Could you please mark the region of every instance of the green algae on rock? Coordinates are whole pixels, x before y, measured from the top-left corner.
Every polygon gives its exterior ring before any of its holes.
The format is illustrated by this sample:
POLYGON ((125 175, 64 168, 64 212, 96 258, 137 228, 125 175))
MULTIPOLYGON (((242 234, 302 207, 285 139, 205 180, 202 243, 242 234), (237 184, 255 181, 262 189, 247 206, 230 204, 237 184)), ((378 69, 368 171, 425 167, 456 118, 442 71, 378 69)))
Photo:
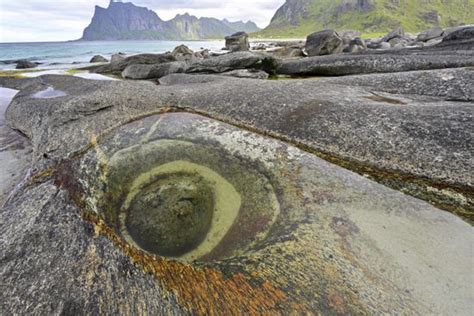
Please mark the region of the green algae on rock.
POLYGON ((121 217, 122 234, 126 237, 130 235, 132 239, 128 238, 128 242, 136 241, 144 249, 156 254, 166 256, 180 256, 200 244, 209 231, 214 211, 214 195, 211 186, 199 174, 185 173, 185 169, 178 165, 178 169, 169 173, 165 171, 155 169, 167 169, 168 165, 163 165, 162 168, 158 167, 151 171, 152 175, 145 184, 141 182, 135 182, 123 207, 123 217, 121 217))
POLYGON ((229 151, 214 143, 209 143, 204 139, 183 140, 179 139, 157 139, 155 134, 159 134, 158 125, 169 124, 164 118, 151 117, 140 122, 151 126, 147 133, 129 134, 130 126, 110 139, 106 138, 95 145, 95 149, 85 154, 79 176, 85 175, 81 181, 91 193, 87 198, 92 209, 100 215, 130 243, 152 253, 188 262, 228 257, 240 253, 263 238, 279 214, 279 204, 270 180, 265 175, 270 173, 257 162, 235 156, 229 151), (95 168, 99 173, 90 173, 86 166, 100 166, 95 168), (128 141, 117 142, 120 133, 128 133, 119 138, 128 141))

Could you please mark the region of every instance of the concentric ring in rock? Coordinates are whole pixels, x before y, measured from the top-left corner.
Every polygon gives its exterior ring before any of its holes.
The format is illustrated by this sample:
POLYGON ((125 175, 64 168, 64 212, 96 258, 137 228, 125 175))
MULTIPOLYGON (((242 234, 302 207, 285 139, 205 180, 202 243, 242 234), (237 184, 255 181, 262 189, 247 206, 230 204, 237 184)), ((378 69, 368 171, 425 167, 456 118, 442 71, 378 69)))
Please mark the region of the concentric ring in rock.
MULTIPOLYGON (((82 159, 83 166, 77 175, 93 194, 88 198, 96 201, 91 207, 124 237, 130 243, 149 252, 186 261, 201 259, 205 261, 237 255, 254 246, 265 237, 280 212, 279 202, 275 194, 270 171, 260 162, 233 153, 214 140, 204 137, 176 136, 172 134, 183 131, 171 129, 172 135, 159 135, 163 128, 169 128, 170 121, 163 117, 154 116, 139 122, 150 127, 147 133, 129 133, 134 129, 129 126, 104 139, 82 159), (100 173, 82 174, 92 169, 100 173)), ((180 126, 180 120, 186 119, 186 115, 174 116, 177 121, 175 125, 180 126)), ((137 126, 138 131, 145 131, 137 126)))

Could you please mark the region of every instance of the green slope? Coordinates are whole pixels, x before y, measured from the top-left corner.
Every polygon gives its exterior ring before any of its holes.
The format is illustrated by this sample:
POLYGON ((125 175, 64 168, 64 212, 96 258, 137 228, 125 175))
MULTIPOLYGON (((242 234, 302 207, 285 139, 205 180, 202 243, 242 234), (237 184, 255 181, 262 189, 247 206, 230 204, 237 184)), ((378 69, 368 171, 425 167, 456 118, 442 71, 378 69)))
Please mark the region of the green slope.
POLYGON ((439 25, 443 27, 456 26, 462 24, 474 24, 474 0, 366 0, 373 6, 368 10, 362 10, 357 8, 359 0, 288 0, 286 4, 278 10, 270 25, 260 32, 254 33, 252 37, 269 38, 301 38, 313 32, 326 28, 333 28, 338 30, 353 29, 368 33, 383 33, 401 25, 409 32, 418 32, 429 28, 435 25, 439 25), (357 7, 347 11, 347 4, 357 7))

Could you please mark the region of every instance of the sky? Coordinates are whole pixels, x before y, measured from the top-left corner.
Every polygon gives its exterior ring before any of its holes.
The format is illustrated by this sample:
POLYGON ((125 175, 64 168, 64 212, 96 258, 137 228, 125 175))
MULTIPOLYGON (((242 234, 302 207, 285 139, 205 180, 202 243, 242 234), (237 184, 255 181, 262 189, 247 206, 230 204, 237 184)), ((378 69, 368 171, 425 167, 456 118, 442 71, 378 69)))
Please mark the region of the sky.
MULTIPOLYGON (((106 8, 111 0, 0 0, 0 42, 26 42, 49 41, 62 41, 78 39, 82 36, 82 31, 89 23, 93 15, 95 4, 106 8)), ((286 0, 130 0, 122 2, 132 2, 139 6, 144 6, 155 11, 162 19, 167 20, 171 19, 177 14, 189 13, 198 17, 213 17, 221 19, 226 18, 231 21, 241 20, 245 21, 250 20, 256 22, 258 26, 262 28, 268 25, 275 12, 286 0)))

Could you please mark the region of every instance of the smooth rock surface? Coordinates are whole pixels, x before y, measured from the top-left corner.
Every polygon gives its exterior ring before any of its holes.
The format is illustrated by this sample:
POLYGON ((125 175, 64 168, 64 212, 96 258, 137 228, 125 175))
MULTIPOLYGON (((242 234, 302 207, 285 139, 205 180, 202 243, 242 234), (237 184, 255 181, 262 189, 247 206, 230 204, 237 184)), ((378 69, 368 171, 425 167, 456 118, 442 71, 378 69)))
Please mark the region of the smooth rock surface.
MULTIPOLYGON (((26 79, 0 78, 0 85, 19 89, 6 113, 7 124, 28 136, 33 143, 32 172, 6 202, 2 211, 0 252, 2 263, 0 277, 3 314, 143 314, 264 314, 318 313, 325 314, 445 314, 470 315, 473 308, 472 265, 474 234, 471 224, 430 204, 402 193, 406 192, 445 207, 472 220, 473 203, 474 96, 471 67, 444 70, 292 80, 254 80, 224 77, 220 75, 174 74, 160 78, 160 83, 129 81, 93 81, 63 75, 26 79), (197 182, 206 181, 205 175, 231 185, 223 193, 206 183, 207 198, 235 196, 229 206, 243 203, 229 225, 210 224, 221 238, 206 238, 197 247, 196 263, 178 256, 175 261, 145 252, 122 223, 124 202, 146 193, 140 203, 148 204, 148 187, 162 187, 163 175, 199 174, 197 182), (38 100, 32 96, 48 87, 65 92, 63 96, 38 100), (317 155, 346 168, 321 160, 317 155), (399 189, 393 191, 380 183, 399 189)), ((182 205, 207 205, 207 201, 193 200, 186 190, 195 190, 188 180, 178 180, 182 205)), ((224 208, 224 214, 235 214, 233 208, 224 208)), ((178 207, 175 212, 179 214, 188 207, 178 207)))
POLYGON ((117 58, 115 62, 100 66, 92 68, 91 72, 100 73, 115 73, 120 74, 127 67, 131 65, 138 64, 157 64, 176 61, 176 58, 170 54, 139 54, 137 55, 129 56, 122 60, 118 59, 117 58))
POLYGON ((170 62, 158 64, 133 64, 127 67, 122 73, 122 77, 126 79, 156 79, 174 73, 182 73, 186 71, 188 67, 187 63, 183 61, 177 61, 175 62, 170 62))
MULTIPOLYGON (((152 83, 112 82, 91 82, 74 78, 52 76, 44 77, 40 83, 32 79, 22 89, 7 112, 7 116, 13 127, 30 136, 35 132, 49 141, 38 144, 38 156, 46 152, 49 156, 74 151, 88 144, 78 137, 66 142, 57 136, 68 134, 71 126, 78 124, 84 129, 110 128, 136 115, 140 116, 171 108, 207 114, 231 123, 287 140, 357 172, 369 175, 382 183, 430 201, 468 218, 472 218, 473 208, 472 176, 473 120, 472 102, 454 102, 449 99, 472 100, 472 90, 469 85, 456 87, 461 82, 473 74, 467 70, 448 74, 445 80, 422 72, 400 77, 400 81, 419 78, 406 88, 409 94, 387 94, 376 84, 371 86, 370 81, 376 82, 379 78, 361 77, 361 82, 368 81, 367 86, 356 87, 353 83, 358 77, 348 77, 345 82, 333 83, 333 79, 265 81, 230 78, 219 76, 173 75, 172 79, 162 78, 163 88, 152 83), (67 92, 67 97, 48 100, 28 99, 46 83, 67 92), (432 79, 443 83, 438 97, 434 88, 427 89, 432 79), (82 93, 87 90, 87 102, 82 95, 80 106, 74 96, 82 93), (88 113, 100 112, 94 121, 90 121, 88 113), (40 108, 40 113, 25 117, 22 113, 35 113, 40 108), (450 78, 459 74, 458 80, 450 78)), ((386 79, 388 87, 397 80, 386 79)), ((4 83, 15 85, 16 81, 9 80, 4 83)))
POLYGON ((240 69, 260 69, 270 73, 273 72, 276 65, 275 59, 269 55, 250 52, 236 52, 234 53, 226 54, 219 56, 206 59, 192 63, 186 71, 189 73, 220 73, 240 69))
POLYGON ((450 45, 428 47, 415 49, 402 49, 395 51, 391 50, 378 52, 368 51, 361 54, 353 55, 344 55, 312 57, 296 60, 285 60, 280 63, 277 73, 281 74, 301 76, 318 76, 316 75, 331 76, 372 73, 396 72, 465 67, 474 66, 474 40, 462 43, 456 42, 450 45))
POLYGON ((126 57, 126 55, 122 53, 116 53, 118 54, 113 54, 111 57, 110 63, 117 63, 123 61, 126 57))
POLYGON ((459 41, 470 40, 474 40, 474 26, 467 26, 454 31, 449 33, 443 38, 443 42, 459 41))
POLYGON ((343 50, 343 40, 336 31, 328 29, 310 34, 306 40, 306 44, 305 48, 308 56, 315 56, 335 54, 341 53, 343 50))
POLYGON ((205 74, 207 75, 199 74, 170 74, 159 79, 160 85, 177 85, 198 84, 212 82, 217 81, 222 79, 221 75, 213 74, 205 74))
POLYGON ((326 78, 327 82, 369 87, 381 91, 393 94, 402 94, 415 95, 419 94, 427 96, 439 97, 449 101, 474 101, 474 85, 471 84, 474 82, 474 68, 458 68, 438 70, 416 71, 385 74, 376 74, 351 76, 336 78, 326 78))
POLYGON ((109 61, 104 57, 100 55, 95 55, 90 61, 90 63, 104 63, 109 61))
MULTIPOLYGON (((471 226, 450 214, 438 210, 426 203, 387 188, 277 140, 264 137, 211 119, 184 113, 153 115, 138 119, 134 105, 145 101, 141 96, 124 104, 133 117, 108 122, 116 127, 112 131, 105 125, 94 125, 110 116, 116 106, 71 121, 67 108, 52 116, 65 118, 53 130, 65 128, 78 140, 57 151, 53 160, 46 159, 36 162, 37 172, 31 177, 36 180, 23 186, 9 201, 3 210, 2 237, 6 242, 1 244, 3 267, 0 277, 4 288, 2 300, 4 313, 139 313, 144 310, 152 314, 267 313, 290 313, 296 310, 306 313, 364 314, 379 313, 469 315, 473 300, 470 284, 473 232, 471 226), (239 247, 239 252, 219 255, 219 259, 192 265, 154 256, 130 243, 101 217, 99 190, 120 185, 126 188, 131 182, 113 182, 116 173, 129 161, 131 170, 136 163, 156 160, 157 167, 185 154, 169 144, 181 142, 185 148, 211 146, 220 153, 202 160, 190 150, 185 159, 212 168, 227 178, 235 174, 218 159, 235 159, 271 181, 266 190, 277 193, 279 214, 268 227, 255 227, 246 223, 245 217, 239 218, 232 233, 215 247, 239 247), (239 244, 249 233, 238 228, 263 229, 263 234, 252 244, 239 244)), ((80 111, 91 106, 87 100, 69 99, 80 111)), ((241 198, 256 202, 250 192, 240 191, 241 198)), ((103 94, 105 85, 91 94, 103 94)), ((121 83, 122 88, 133 86, 128 83, 121 83)))
POLYGON ((238 32, 229 36, 225 37, 225 45, 226 49, 232 52, 243 51, 248 51, 250 48, 250 46, 248 38, 248 34, 244 32, 238 32))
POLYGON ((269 78, 269 74, 263 71, 259 70, 253 70, 244 69, 240 70, 235 70, 227 72, 221 73, 221 75, 226 76, 241 78, 260 79, 267 79, 269 78))

